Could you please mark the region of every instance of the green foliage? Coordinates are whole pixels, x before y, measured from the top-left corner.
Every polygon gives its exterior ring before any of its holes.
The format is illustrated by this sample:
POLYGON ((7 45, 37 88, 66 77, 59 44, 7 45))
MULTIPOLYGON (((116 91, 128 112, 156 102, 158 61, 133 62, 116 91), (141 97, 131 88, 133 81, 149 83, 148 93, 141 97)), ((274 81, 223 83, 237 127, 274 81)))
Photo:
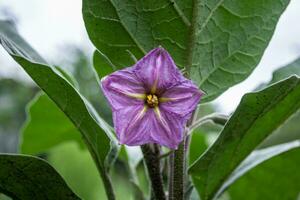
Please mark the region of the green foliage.
POLYGON ((38 94, 36 98, 30 103, 29 114, 25 127, 23 127, 23 133, 21 148, 21 152, 27 154, 36 154, 44 152, 57 145, 66 141, 74 140, 78 142, 82 146, 83 146, 79 131, 76 128, 62 111, 56 106, 54 102, 49 99, 49 97, 44 94, 38 94))
POLYGON ((41 159, 30 156, 18 155, 0 154, 0 191, 3 193, 8 195, 14 199, 30 200, 35 199, 61 199, 72 200, 79 199, 69 188, 65 183, 61 177, 49 164, 41 159))
POLYGON ((212 146, 201 158, 196 161, 189 171, 193 178, 194 184, 201 196, 202 200, 212 199, 228 177, 233 171, 259 144, 295 112, 300 108, 300 79, 294 76, 286 80, 278 83, 266 89, 256 93, 251 93, 244 96, 240 104, 230 119, 225 126, 216 142, 212 146))
POLYGON ((300 76, 300 58, 298 58, 298 59, 287 65, 278 69, 279 70, 274 71, 273 74, 272 79, 269 84, 272 84, 279 81, 287 78, 292 75, 296 75, 300 76))
POLYGON ((300 153, 299 140, 294 147, 286 151, 284 151, 259 165, 249 171, 229 187, 228 192, 232 200, 262 200, 260 199, 269 200, 286 200, 297 199, 299 194, 300 182, 299 165, 300 167, 300 159, 299 155, 300 153))
MULTIPOLYGON (((74 142, 66 142, 66 143, 59 145, 48 151, 49 155, 48 159, 50 163, 62 176, 66 182, 70 187, 77 195, 83 199, 90 200, 106 199, 104 187, 99 177, 97 170, 89 153, 86 149, 79 148, 79 146, 74 142)), ((131 188, 127 178, 123 177, 122 173, 126 173, 123 167, 117 168, 116 165, 109 171, 113 181, 116 194, 116 199, 124 199, 124 194, 126 194, 126 199, 132 199, 131 194, 131 188)))
POLYGON ((93 55, 93 65, 96 71, 98 76, 100 79, 116 70, 116 68, 110 63, 108 63, 108 61, 100 52, 96 50, 93 55))
POLYGON ((225 1, 221 0, 207 1, 190 0, 184 1, 168 0, 150 1, 140 1, 130 0, 126 1, 116 0, 105 1, 83 0, 83 15, 87 31, 92 42, 101 53, 95 53, 94 64, 102 76, 111 71, 133 65, 136 58, 140 58, 147 52, 160 45, 169 51, 178 66, 187 68, 192 78, 206 94, 201 102, 213 100, 230 87, 242 81, 251 73, 258 63, 273 33, 278 19, 288 4, 290 0, 267 0, 263 1, 257 0, 248 1, 232 0, 225 1), (104 66, 99 69, 100 64, 104 66))
POLYGON ((106 173, 106 168, 117 152, 117 147, 114 143, 114 139, 111 127, 101 118, 97 114, 89 103, 77 92, 71 84, 62 77, 56 73, 54 69, 50 66, 20 37, 12 24, 6 21, 0 21, 0 41, 2 45, 15 61, 23 67, 23 68, 31 77, 45 92, 67 116, 78 130, 80 131, 85 142, 93 158, 105 184, 109 184, 106 173), (109 153, 108 160, 105 159, 109 153), (111 151, 115 154, 110 154, 111 151))
POLYGON ((17 33, 13 26, 9 23, 5 21, 0 21, 1 29, 1 43, 5 49, 24 69, 31 77, 45 92, 68 117, 77 128, 81 132, 85 142, 89 147, 89 149, 99 168, 103 171, 104 165, 104 161, 111 148, 109 143, 111 143, 109 137, 113 138, 110 126, 103 120, 99 116, 95 122, 95 112, 93 118, 89 112, 90 105, 86 105, 86 102, 81 96, 65 79, 60 76, 49 66, 45 63, 44 59, 39 56, 17 33), (108 138, 106 134, 108 134, 108 138))
MULTIPOLYGON (((299 124, 300 118, 300 111, 297 112, 277 130, 264 141, 260 146, 260 148, 264 148, 265 147, 283 143, 291 141, 298 139, 300 139, 300 128, 299 124)), ((272 80, 268 83, 264 85, 266 88, 266 85, 270 85, 287 78, 295 74, 296 75, 300 76, 300 59, 296 59, 296 60, 289 64, 278 69, 273 72, 272 80)))

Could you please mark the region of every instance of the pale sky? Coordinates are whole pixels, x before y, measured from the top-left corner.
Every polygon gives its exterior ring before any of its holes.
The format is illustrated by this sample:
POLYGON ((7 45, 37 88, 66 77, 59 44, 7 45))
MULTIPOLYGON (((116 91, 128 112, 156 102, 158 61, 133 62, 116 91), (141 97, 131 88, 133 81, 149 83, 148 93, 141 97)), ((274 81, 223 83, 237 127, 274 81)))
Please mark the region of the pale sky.
MULTIPOLYGON (((63 44, 73 44, 84 48, 88 51, 92 51, 92 45, 87 36, 82 18, 81 9, 81 0, 0 0, 0 20, 6 17, 2 10, 7 10, 16 15, 17 19, 19 32, 40 54, 50 61, 58 58, 63 60, 65 55, 61 52, 63 44)), ((296 59, 300 54, 300 0, 292 0, 286 11, 282 16, 278 24, 274 35, 260 63, 250 77, 243 82, 231 88, 217 99, 214 103, 216 104, 220 112, 229 113, 234 110, 243 95, 252 90, 258 85, 271 79, 272 72, 276 69, 296 59)), ((29 79, 21 68, 17 66, 0 46, 0 76, 23 78, 29 79)))

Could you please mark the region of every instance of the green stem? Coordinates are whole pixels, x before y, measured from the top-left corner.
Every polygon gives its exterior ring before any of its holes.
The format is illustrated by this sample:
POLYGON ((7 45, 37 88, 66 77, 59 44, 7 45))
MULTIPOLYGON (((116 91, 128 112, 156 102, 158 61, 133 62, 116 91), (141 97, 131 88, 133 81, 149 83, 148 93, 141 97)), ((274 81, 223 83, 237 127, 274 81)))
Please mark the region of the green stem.
POLYGON ((151 181, 152 191, 154 194, 156 200, 164 200, 166 199, 163 185, 163 182, 160 170, 160 160, 159 158, 160 152, 158 148, 155 144, 153 150, 149 144, 145 144, 147 145, 142 145, 141 147, 144 157, 144 158, 147 168, 150 180, 151 181))
POLYGON ((174 151, 173 162, 173 167, 172 172, 173 170, 173 177, 172 175, 173 180, 172 183, 173 191, 169 192, 173 195, 168 199, 175 200, 183 200, 184 196, 184 181, 185 157, 185 141, 183 141, 183 142, 179 144, 178 149, 174 151))
POLYGON ((174 151, 169 157, 169 164, 168 162, 169 167, 168 188, 168 199, 171 200, 173 199, 173 181, 174 167, 173 169, 174 163, 174 151))

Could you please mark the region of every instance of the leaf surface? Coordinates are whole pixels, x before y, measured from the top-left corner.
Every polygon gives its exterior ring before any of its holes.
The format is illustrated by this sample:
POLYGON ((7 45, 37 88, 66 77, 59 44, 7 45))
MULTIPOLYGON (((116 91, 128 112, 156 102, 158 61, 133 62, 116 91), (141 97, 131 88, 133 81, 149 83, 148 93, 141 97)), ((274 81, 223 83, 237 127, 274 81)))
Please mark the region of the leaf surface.
MULTIPOLYGON (((227 190, 232 200, 237 200, 241 199, 250 200, 258 200, 262 199, 267 200, 284 200, 297 199, 300 192, 300 176, 299 172, 300 158, 300 149, 299 145, 300 143, 298 140, 298 145, 295 145, 295 147, 281 153, 262 163, 249 171, 240 178, 230 186, 227 190)), ((277 146, 283 146, 282 144, 277 146)), ((275 148, 271 147, 267 149, 275 148)), ((295 144, 297 142, 292 142, 295 144)))
POLYGON ((38 94, 35 99, 32 100, 29 107, 27 121, 23 128, 22 135, 21 152, 25 154, 35 154, 42 153, 52 148, 61 143, 72 140, 83 146, 82 139, 81 141, 80 133, 72 123, 47 95, 43 94, 38 94), (45 114, 45 110, 48 112, 45 114))
POLYGON ((104 164, 107 156, 111 150, 111 144, 114 149, 114 139, 111 127, 101 118, 97 114, 92 107, 67 80, 58 74, 53 67, 47 64, 45 60, 25 42, 17 32, 14 26, 7 21, 0 21, 0 42, 5 49, 13 58, 31 77, 36 83, 55 103, 65 114, 69 118, 76 128, 80 131, 85 142, 93 158, 96 162, 97 166, 100 170, 104 170, 104 164))
POLYGON ((200 195, 203 200, 212 199, 227 179, 241 162, 267 137, 294 113, 300 108, 300 79, 295 76, 290 77, 290 78, 269 87, 259 92, 246 94, 242 99, 238 107, 232 116, 226 124, 220 135, 216 141, 203 156, 198 159, 191 167, 189 171, 192 176, 194 184, 200 195))
POLYGON ((83 16, 88 34, 95 47, 102 53, 98 58, 100 70, 107 71, 109 64, 113 70, 131 66, 147 52, 160 45, 167 49, 175 61, 178 67, 184 67, 189 70, 192 80, 207 94, 203 97, 202 102, 213 100, 230 87, 242 81, 249 76, 260 60, 273 34, 275 27, 280 16, 288 4, 290 0, 253 0, 249 1, 231 0, 189 0, 185 1, 173 0, 149 0, 141 1, 129 0, 125 1, 119 0, 83 0, 83 16))
POLYGON ((70 189, 59 174, 48 163, 41 159, 35 157, 22 155, 18 155, 0 154, 0 192, 1 192, 17 200, 49 199, 57 199, 76 200, 81 199, 75 195, 70 189))

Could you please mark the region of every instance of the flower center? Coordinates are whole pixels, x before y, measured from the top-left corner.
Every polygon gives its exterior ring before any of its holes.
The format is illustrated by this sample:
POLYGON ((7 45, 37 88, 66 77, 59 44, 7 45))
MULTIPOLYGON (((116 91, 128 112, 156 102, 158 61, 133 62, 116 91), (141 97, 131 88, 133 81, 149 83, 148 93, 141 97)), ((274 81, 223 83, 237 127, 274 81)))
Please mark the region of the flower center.
POLYGON ((146 102, 148 106, 152 108, 158 106, 159 102, 158 97, 154 94, 148 94, 146 97, 146 102))

